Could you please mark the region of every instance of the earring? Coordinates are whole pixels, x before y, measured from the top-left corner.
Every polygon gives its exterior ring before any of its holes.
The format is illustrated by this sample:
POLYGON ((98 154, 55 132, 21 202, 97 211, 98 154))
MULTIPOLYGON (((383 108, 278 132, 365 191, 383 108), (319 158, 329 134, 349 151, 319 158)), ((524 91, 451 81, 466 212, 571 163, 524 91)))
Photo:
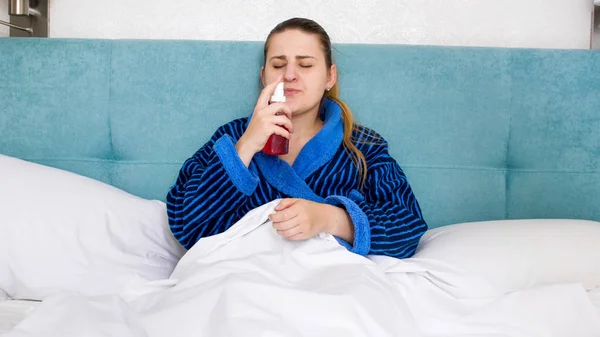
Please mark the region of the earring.
POLYGON ((327 88, 326 86, 326 91, 329 92, 331 88, 328 86, 327 88))

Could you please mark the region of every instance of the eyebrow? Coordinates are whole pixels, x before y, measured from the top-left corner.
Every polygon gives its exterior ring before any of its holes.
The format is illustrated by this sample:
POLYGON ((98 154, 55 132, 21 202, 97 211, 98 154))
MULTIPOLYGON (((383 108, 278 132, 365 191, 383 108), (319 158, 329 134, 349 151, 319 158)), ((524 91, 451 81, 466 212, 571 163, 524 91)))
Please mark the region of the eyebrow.
MULTIPOLYGON (((295 57, 295 58, 299 60, 307 59, 311 59, 311 58, 316 60, 316 58, 312 56, 306 55, 299 55, 295 57)), ((270 60, 277 59, 283 60, 287 60, 287 57, 284 55, 278 55, 270 58, 270 60)))

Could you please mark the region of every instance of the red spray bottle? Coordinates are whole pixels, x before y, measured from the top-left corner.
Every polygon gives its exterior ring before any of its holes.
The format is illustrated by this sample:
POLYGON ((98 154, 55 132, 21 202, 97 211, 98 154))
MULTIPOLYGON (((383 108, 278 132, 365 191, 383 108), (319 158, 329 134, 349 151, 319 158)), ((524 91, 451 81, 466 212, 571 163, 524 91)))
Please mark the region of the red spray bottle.
MULTIPOLYGON (((289 142, 287 138, 274 134, 272 134, 267 141, 263 149, 263 152, 270 155, 283 155, 288 153, 289 149, 289 142)), ((278 102, 286 102, 286 98, 284 94, 284 85, 281 81, 276 87, 273 95, 270 101, 271 103, 278 102)), ((284 112, 278 112, 277 115, 282 115, 284 112)))

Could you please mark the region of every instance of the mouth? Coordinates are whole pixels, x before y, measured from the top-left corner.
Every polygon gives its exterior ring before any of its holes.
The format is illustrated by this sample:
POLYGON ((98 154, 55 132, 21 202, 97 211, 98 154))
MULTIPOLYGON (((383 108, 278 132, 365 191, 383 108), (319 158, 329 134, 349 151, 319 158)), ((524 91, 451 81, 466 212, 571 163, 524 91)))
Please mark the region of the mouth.
POLYGON ((286 88, 285 90, 284 88, 284 95, 287 96, 294 96, 301 92, 299 91, 301 90, 293 89, 286 88))

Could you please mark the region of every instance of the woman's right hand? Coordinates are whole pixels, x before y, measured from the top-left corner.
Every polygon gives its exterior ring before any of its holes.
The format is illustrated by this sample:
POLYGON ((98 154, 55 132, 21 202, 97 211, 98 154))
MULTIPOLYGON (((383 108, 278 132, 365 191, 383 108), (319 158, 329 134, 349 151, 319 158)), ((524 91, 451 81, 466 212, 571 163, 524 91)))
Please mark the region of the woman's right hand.
POLYGON ((282 76, 275 81, 264 88, 259 97, 251 119, 247 128, 236 144, 236 149, 244 164, 248 167, 254 155, 263 149, 268 139, 272 134, 276 134, 288 139, 290 139, 293 128, 291 121, 292 113, 291 109, 285 103, 279 102, 269 104, 270 97, 273 95, 276 85, 282 80, 282 76))

